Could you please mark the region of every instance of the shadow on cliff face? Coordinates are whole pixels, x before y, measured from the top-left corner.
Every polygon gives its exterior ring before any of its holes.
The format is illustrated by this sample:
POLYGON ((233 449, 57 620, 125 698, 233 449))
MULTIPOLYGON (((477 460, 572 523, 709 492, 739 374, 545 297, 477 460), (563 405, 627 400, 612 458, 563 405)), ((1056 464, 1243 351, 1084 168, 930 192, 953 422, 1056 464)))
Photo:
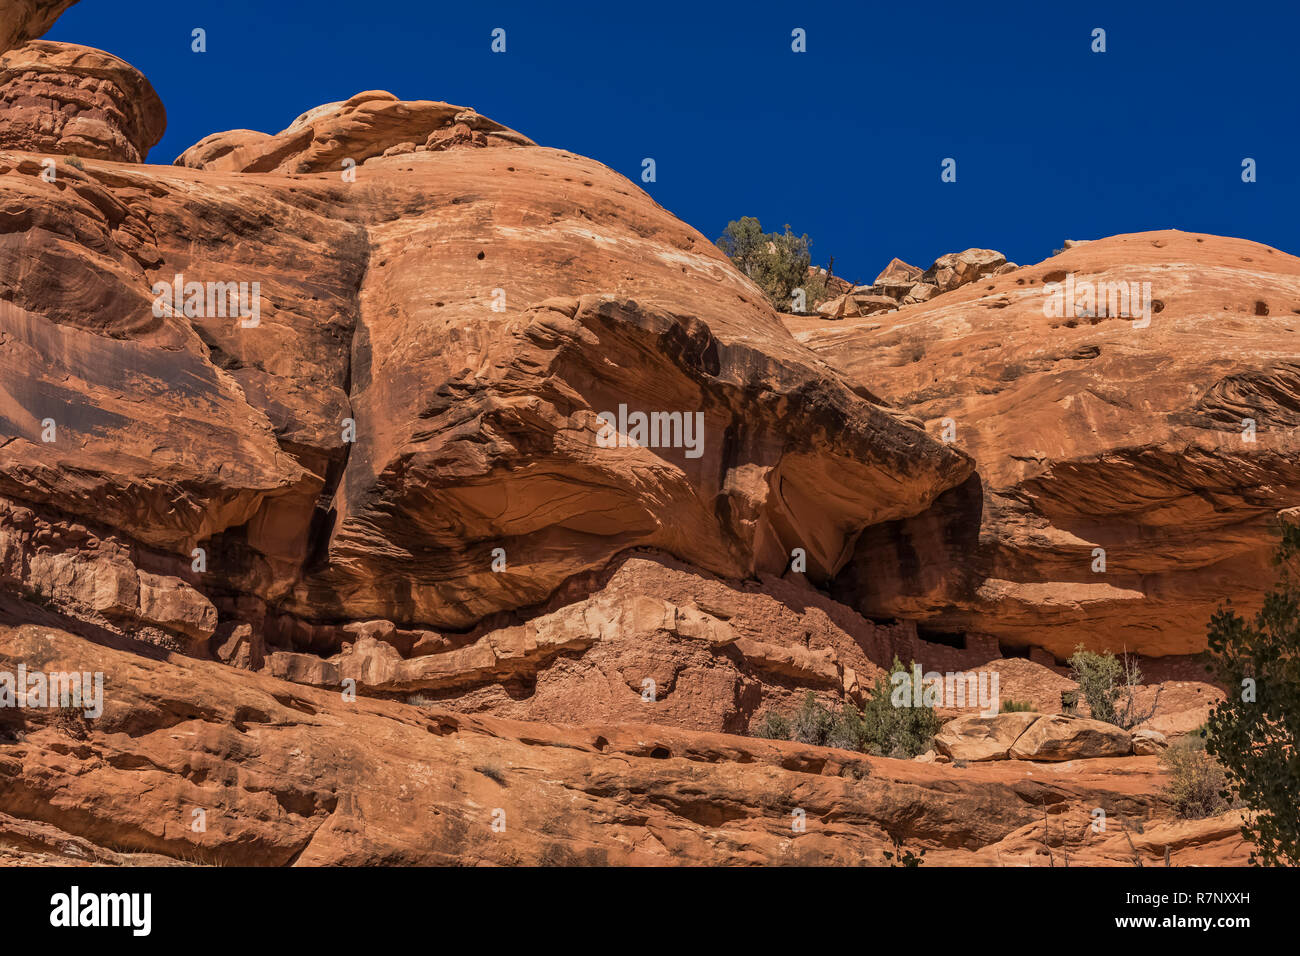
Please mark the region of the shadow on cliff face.
POLYGON ((964 483, 941 494, 929 508, 913 517, 882 523, 866 528, 858 539, 853 558, 830 584, 830 596, 868 617, 881 618, 919 616, 936 624, 962 625, 961 619, 946 621, 943 612, 934 613, 933 608, 956 607, 969 601, 992 568, 992 556, 980 549, 980 534, 985 508, 983 483, 978 473, 973 473, 964 483))

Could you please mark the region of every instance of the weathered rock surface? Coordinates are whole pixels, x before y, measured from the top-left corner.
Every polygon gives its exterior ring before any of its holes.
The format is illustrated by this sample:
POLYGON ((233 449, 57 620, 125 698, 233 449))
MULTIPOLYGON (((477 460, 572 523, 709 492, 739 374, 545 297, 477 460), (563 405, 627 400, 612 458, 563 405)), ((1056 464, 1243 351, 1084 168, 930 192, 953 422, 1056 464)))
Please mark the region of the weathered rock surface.
MULTIPOLYGON (((26 3, 2 42, 27 42, 0 61, 0 669, 101 671, 107 684, 103 715, 90 719, 55 705, 0 709, 0 862, 309 864, 480 863, 879 863, 901 838, 935 864, 1089 862, 1245 862, 1237 818, 1175 824, 1159 791, 1165 777, 1154 756, 1110 756, 1120 745, 1081 721, 1010 713, 985 726, 961 712, 946 755, 921 763, 742 737, 759 713, 793 710, 809 690, 827 707, 860 701, 895 656, 933 670, 996 670, 1005 693, 1051 714, 1069 682, 1050 655, 1079 622, 969 597, 967 584, 1020 579, 988 558, 994 532, 971 537, 972 503, 990 486, 1015 498, 980 512, 1023 516, 1052 496, 1026 491, 937 434, 934 407, 896 395, 903 376, 954 372, 939 358, 978 285, 1014 281, 1000 255, 977 249, 944 257, 925 272, 895 260, 868 289, 847 289, 839 326, 860 335, 937 314, 938 332, 898 353, 881 341, 835 353, 800 325, 798 339, 713 245, 600 163, 544 147, 466 108, 371 91, 306 112, 279 135, 239 130, 207 137, 166 168, 139 164, 162 130, 163 110, 142 76, 107 53, 32 39, 66 3, 26 3), (1013 755, 1038 727, 1033 774, 982 755, 1013 755), (1142 833, 1090 834, 1094 806, 1142 833), (1031 646, 1030 660, 1000 660, 1002 640, 1031 646), (44 176, 49 154, 83 157, 44 176), (871 618, 818 590, 831 584, 871 618), (806 812, 807 833, 790 829, 794 810, 806 812)), ((1140 735, 1144 752, 1201 717, 1214 693, 1170 662, 1156 679, 1173 686, 1140 735)), ((1056 574, 1038 525, 1012 539, 1035 574, 1056 574)))
POLYGON ((0 55, 0 148, 139 164, 165 132, 166 118, 162 102, 144 76, 129 64, 105 52, 78 45, 37 40, 0 55))
POLYGON ((1300 422, 1300 385, 1293 340, 1300 316, 1300 260, 1255 242, 1168 231, 1120 236, 1083 243, 1041 264, 980 281, 889 315, 818 326, 815 320, 788 320, 797 338, 941 435, 951 422, 956 444, 976 457, 978 474, 920 516, 869 530, 859 541, 856 560, 841 577, 839 594, 873 616, 898 615, 952 632, 973 631, 994 635, 1007 645, 1041 644, 1063 661, 1077 644, 1156 655, 1193 653, 1204 648, 1206 621, 1225 596, 1249 613, 1273 575, 1268 559, 1276 539, 1275 514, 1300 496, 1296 427, 1300 422), (1140 283, 1150 283, 1150 321, 1110 314, 1045 316, 1045 283, 1083 283, 1140 283))
POLYGON ((1012 747, 1020 736, 1042 716, 1031 712, 1012 712, 986 717, 976 715, 960 717, 945 724, 935 738, 935 744, 940 752, 956 760, 978 761, 1007 759, 1012 747))
MULTIPOLYGON (((33 161, 0 164, 0 195, 22 226, 0 244, 7 289, 0 310, 10 334, 0 352, 0 380, 7 384, 0 489, 19 500, 46 503, 182 557, 204 549, 210 586, 252 596, 305 618, 385 618, 404 625, 464 628, 493 613, 540 603, 571 575, 597 570, 628 547, 655 547, 730 578, 783 571, 800 548, 810 577, 825 581, 843 565, 864 526, 918 512, 969 474, 970 461, 844 385, 829 367, 794 342, 756 290, 709 244, 617 175, 589 160, 545 148, 500 145, 374 158, 349 183, 333 173, 310 179, 237 177, 204 169, 107 168, 89 163, 46 184, 33 161), (182 292, 195 282, 260 284, 256 325, 185 295, 179 311, 166 288, 179 275, 182 292), (621 409, 662 418, 663 434, 612 433, 597 415, 621 409), (72 222, 71 236, 50 247, 41 225, 72 222), (120 389, 120 368, 134 370, 130 392, 120 389), (47 420, 57 425, 56 441, 41 440, 47 420), (149 393, 148 416, 132 399, 149 393)), ((406 117, 389 98, 304 116, 297 130, 329 129, 378 102, 379 118, 406 117)), ((410 132, 374 122, 364 127, 366 151, 410 132)), ((295 169, 333 165, 333 154, 308 144, 295 169)))
POLYGON ((40 37, 51 28, 58 17, 79 0, 6 0, 3 16, 0 20, 0 55, 14 47, 40 37))
POLYGON ((1150 729, 1139 729, 1132 733, 1133 752, 1138 755, 1157 755, 1168 747, 1168 741, 1164 734, 1150 729))
POLYGON ((198 576, 187 574, 180 561, 132 544, 116 536, 98 534, 84 523, 46 519, 27 507, 0 497, 0 587, 34 601, 59 608, 78 618, 114 630, 129 628, 140 636, 201 652, 217 626, 217 612, 212 602, 193 586, 198 576), (158 634, 141 635, 141 629, 158 634))
POLYGON ((935 287, 939 293, 945 293, 989 275, 1003 274, 1016 268, 1015 264, 1008 264, 1006 258, 997 251, 971 248, 962 252, 946 254, 935 261, 920 277, 920 281, 935 287))
POLYGON ((1115 725, 1091 719, 1054 715, 1038 717, 1016 740, 1008 753, 1011 759, 1042 761, 1057 761, 1126 756, 1133 752, 1133 744, 1130 734, 1115 725))
POLYGON ((341 171, 361 164, 370 159, 429 151, 534 145, 530 139, 465 107, 430 101, 402 101, 386 91, 367 91, 340 102, 323 105, 305 113, 279 135, 242 130, 214 134, 197 143, 175 160, 175 165, 217 171, 297 174, 341 171))
POLYGON ((818 306, 816 314, 826 319, 862 318, 896 310, 902 306, 923 302, 989 275, 1000 275, 1018 268, 999 253, 990 250, 970 249, 942 256, 925 272, 895 257, 871 284, 846 290, 818 306))
POLYGON ((566 727, 460 715, 303 687, 251 673, 232 681, 229 667, 163 652, 143 656, 131 642, 90 642, 43 623, 0 628, 0 667, 11 671, 19 661, 53 671, 99 671, 105 675, 104 715, 80 725, 47 708, 0 710, 0 846, 12 862, 126 864, 169 860, 234 865, 882 863, 894 836, 927 853, 929 865, 1047 861, 1048 854, 1069 851, 1072 863, 1130 865, 1134 853, 1153 862, 1169 847, 1175 864, 1245 862, 1238 815, 1177 824, 1155 794, 1163 777, 1153 757, 1128 758, 1120 775, 1098 770, 1117 761, 1080 761, 1069 774, 1030 778, 996 763, 966 767, 872 758, 824 748, 639 725, 566 727), (1092 807, 1105 807, 1113 830, 1142 829, 1131 849, 1120 833, 1088 835, 1092 807), (793 810, 804 810, 807 832, 792 832, 793 810), (194 811, 204 811, 205 831, 193 831, 194 811), (1051 809, 1050 833, 1044 831, 1044 806, 1051 809))
POLYGON ((264 629, 295 649, 274 650, 268 659, 269 672, 288 680, 329 687, 354 679, 359 692, 474 713, 568 723, 626 721, 653 723, 700 730, 745 733, 764 711, 793 712, 808 689, 835 710, 846 700, 860 702, 896 654, 930 669, 982 665, 988 652, 961 652, 917 638, 915 627, 875 624, 826 598, 797 575, 743 583, 714 578, 668 556, 642 553, 622 559, 595 580, 571 582, 537 614, 522 624, 480 627, 467 634, 404 630, 382 620, 279 634, 270 624, 264 629))

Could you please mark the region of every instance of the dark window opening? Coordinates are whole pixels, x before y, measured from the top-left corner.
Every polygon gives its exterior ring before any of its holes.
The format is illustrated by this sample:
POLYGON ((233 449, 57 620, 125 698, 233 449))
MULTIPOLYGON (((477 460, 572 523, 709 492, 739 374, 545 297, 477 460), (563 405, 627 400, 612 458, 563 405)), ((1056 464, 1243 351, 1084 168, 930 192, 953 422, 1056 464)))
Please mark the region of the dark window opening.
POLYGON ((966 649, 966 632, 950 632, 918 627, 917 634, 920 639, 926 642, 945 645, 957 649, 966 649))

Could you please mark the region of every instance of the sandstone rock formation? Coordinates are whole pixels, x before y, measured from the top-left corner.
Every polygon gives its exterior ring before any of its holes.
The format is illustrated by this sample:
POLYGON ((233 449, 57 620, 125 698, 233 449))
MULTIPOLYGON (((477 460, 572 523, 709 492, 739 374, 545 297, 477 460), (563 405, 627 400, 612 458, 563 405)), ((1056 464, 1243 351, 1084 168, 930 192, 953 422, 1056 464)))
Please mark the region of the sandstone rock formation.
POLYGON ((7 0, 3 16, 0 20, 0 55, 14 47, 40 37, 53 26, 58 17, 79 0, 7 0))
POLYGON ((0 862, 319 864, 879 863, 903 839, 939 864, 1131 863, 1135 859, 1243 863, 1239 816, 1175 823, 1154 751, 1199 725, 1216 694, 1188 659, 1143 660, 1160 706, 1135 736, 1055 713, 1071 682, 1054 659, 1104 626, 1144 654, 1199 650, 1190 627, 1216 589, 1251 585, 1270 512, 1292 492, 1285 451, 1176 444, 1256 408, 1269 433, 1292 414, 1279 300, 1232 326, 1240 346, 1176 355, 1192 304, 1268 284, 1263 264, 1244 271, 1217 252, 1194 270, 1185 249, 1154 255, 1134 236, 1071 248, 1080 271, 1146 269, 1178 287, 1160 300, 1179 326, 1125 341, 1114 323, 1059 323, 1060 349, 1032 313, 1044 267, 1017 270, 986 249, 944 256, 925 272, 895 260, 870 287, 845 290, 835 321, 779 316, 713 245, 602 164, 534 142, 468 108, 371 91, 308 111, 277 135, 241 130, 207 136, 166 168, 141 162, 162 131, 163 108, 141 75, 107 53, 33 39, 67 3, 28 2, 2 42, 26 43, 0 59, 0 675, 22 668, 103 673, 110 691, 93 719, 70 706, 0 707, 0 862), (895 657, 927 669, 996 671, 1004 693, 1039 710, 984 719, 958 709, 936 743, 948 762, 903 761, 744 736, 763 712, 791 712, 809 694, 829 709, 863 701, 895 657), (1161 391, 1217 375, 1191 413, 1161 391), (1109 550, 1106 591, 1078 567, 1098 542, 1109 550), (1141 830, 1091 834, 1095 806, 1141 830), (1258 374, 1244 350, 1249 333, 1270 365, 1258 374))
MULTIPOLYGON (((710 245, 604 166, 532 143, 466 109, 369 93, 304 114, 281 137, 212 136, 171 169, 86 163, 61 167, 51 183, 34 156, 0 152, 0 202, 19 226, 2 243, 1 488, 12 584, 112 632, 321 683, 343 678, 328 659, 344 653, 368 693, 464 690, 528 679, 556 654, 523 648, 512 635, 569 581, 603 572, 629 548, 650 548, 730 580, 787 571, 824 583, 842 567, 863 527, 918 512, 970 475, 970 460, 878 404, 792 340, 762 296, 710 245), (347 622, 373 621, 400 656, 347 635, 347 622), (360 160, 355 178, 338 169, 340 157, 360 160), (393 151, 416 138, 429 148, 393 151)), ((856 689, 867 657, 849 662, 793 646, 803 634, 740 640, 711 705, 692 716, 683 693, 673 708, 679 723, 743 729, 760 699, 750 671, 840 694, 856 689)), ((559 652, 611 653, 585 632, 559 652)), ((619 650, 658 633, 629 629, 619 650)), ((619 622, 639 619, 597 602, 619 622)))
POLYGON ((90 48, 70 44, 34 41, 0 56, 0 148, 130 163, 141 163, 151 147, 161 139, 166 125, 164 106, 146 79, 132 66, 112 55, 90 48))
POLYGON ((329 174, 312 181, 207 182, 216 174, 193 170, 67 169, 55 185, 41 180, 35 163, 15 158, 0 183, 29 229, 9 236, 4 257, 41 266, 7 271, 8 379, 13 385, 2 491, 95 519, 143 544, 186 557, 201 546, 210 556, 206 572, 221 585, 307 616, 386 617, 401 623, 464 627, 492 613, 538 603, 574 573, 596 570, 624 548, 652 545, 732 577, 783 570, 800 547, 811 575, 824 580, 840 569, 858 532, 868 524, 916 512, 969 474, 969 460, 850 390, 790 337, 753 288, 709 245, 603 166, 552 150, 506 146, 371 159, 355 184, 329 174), (261 284, 256 328, 220 310, 157 308, 151 284, 182 282, 261 284), (600 412, 664 416, 663 448, 625 436, 602 448, 600 412), (151 417, 125 413, 131 398, 111 391, 119 367, 136 368, 139 389, 156 396, 151 417), (71 220, 102 253, 68 241, 51 257, 36 223, 71 220), (66 292, 56 283, 73 271, 87 277, 66 292), (47 418, 58 424, 57 441, 39 440, 47 418), (35 384, 45 380, 77 383, 61 392, 35 384), (568 268, 595 241, 602 253, 568 268))
POLYGON ((954 759, 973 761, 1007 759, 1010 751, 1016 740, 1042 716, 1028 712, 1011 712, 990 717, 972 716, 961 717, 947 723, 935 737, 935 744, 940 752, 954 759))
POLYGON ((1056 715, 1036 719, 1016 740, 1008 753, 1012 759, 1043 761, 1060 761, 1104 757, 1123 757, 1133 752, 1131 736, 1120 728, 1102 721, 1056 715))
POLYGON ((1300 490, 1295 426, 1300 423, 1300 378, 1296 378, 1292 340, 1300 315, 1300 259, 1245 240, 1167 231, 1091 240, 1035 266, 988 278, 888 315, 830 324, 789 320, 799 340, 942 435, 946 427, 977 460, 977 474, 921 516, 870 529, 859 541, 857 557, 840 578, 838 594, 870 615, 913 618, 938 631, 991 633, 1008 646, 1041 645, 1063 660, 1077 644, 1158 655, 1202 650, 1207 620, 1225 596, 1249 612, 1270 580, 1276 512, 1293 505, 1300 490), (1073 281, 1077 308, 1059 316, 1050 300, 1062 298, 1073 281), (1120 300, 1120 283, 1137 283, 1135 306, 1120 300), (1086 283, 1103 284, 1101 308, 1085 296, 1086 283))
POLYGON ((828 319, 859 318, 896 310, 902 306, 928 301, 935 296, 990 275, 1001 275, 1019 268, 999 253, 989 250, 969 249, 962 252, 943 255, 927 270, 923 271, 896 258, 890 262, 871 285, 855 287, 823 303, 816 309, 819 316, 828 319))
POLYGON ((428 710, 293 685, 256 673, 233 682, 226 666, 171 654, 142 655, 128 642, 80 639, 44 622, 0 628, 0 669, 35 660, 52 669, 102 671, 112 687, 100 719, 78 723, 46 710, 0 710, 0 857, 17 862, 135 864, 169 860, 230 865, 270 865, 791 863, 808 865, 882 863, 895 837, 927 852, 927 864, 1047 865, 1051 854, 1069 853, 1072 866, 1162 861, 1167 848, 1175 864, 1244 864, 1239 814, 1188 823, 1173 822, 1157 793, 1160 776, 1154 756, 1077 762, 1069 773, 1030 777, 997 763, 955 767, 876 758, 823 748, 642 725, 563 727, 428 710), (1091 809, 1100 805, 1114 822, 1104 834, 1091 833, 1091 809), (806 832, 792 833, 792 812, 804 810, 806 832), (204 813, 204 831, 192 829, 195 810, 204 813), (1122 833, 1140 829, 1131 847, 1122 833))
POLYGON ((304 173, 339 171, 374 158, 457 149, 535 145, 530 139, 465 107, 430 101, 402 101, 386 91, 367 91, 340 102, 322 105, 303 114, 281 133, 275 136, 244 130, 212 134, 177 158, 174 165, 214 171, 304 173))

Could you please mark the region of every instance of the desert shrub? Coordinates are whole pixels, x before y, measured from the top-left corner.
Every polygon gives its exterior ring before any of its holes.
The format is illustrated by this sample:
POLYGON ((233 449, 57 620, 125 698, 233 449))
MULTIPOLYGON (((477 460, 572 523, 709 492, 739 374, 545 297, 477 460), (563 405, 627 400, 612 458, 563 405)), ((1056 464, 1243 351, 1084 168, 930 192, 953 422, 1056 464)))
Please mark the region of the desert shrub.
POLYGON ((483 765, 475 766, 474 770, 504 787, 507 783, 506 775, 501 767, 494 763, 488 763, 483 765))
POLYGON ((1068 661, 1074 679, 1089 708, 1092 718, 1113 723, 1115 716, 1115 702, 1118 697, 1118 683, 1122 669, 1119 662, 1110 651, 1099 654, 1087 650, 1080 644, 1068 661))
POLYGON ((1227 782, 1223 769, 1206 751, 1204 740, 1198 736, 1188 735, 1165 749, 1159 757, 1160 765, 1170 774, 1170 780, 1163 792, 1170 801, 1177 816, 1187 819, 1197 819, 1222 813, 1229 809, 1229 804, 1223 795, 1227 782))
POLYGON ((894 848, 893 852, 886 851, 883 855, 889 866, 894 867, 916 868, 922 865, 927 851, 923 847, 918 855, 905 847, 901 836, 891 834, 891 840, 894 848))
POLYGON ((775 711, 767 711, 760 719, 751 731, 752 736, 767 739, 790 740, 791 724, 788 718, 775 711))
POLYGON ((1036 711, 1036 707, 1030 702, 1007 699, 1002 701, 1000 705, 1000 712, 1004 713, 1021 712, 1032 712, 1036 711))
POLYGON ((813 692, 808 691, 803 702, 790 721, 791 728, 790 739, 801 743, 822 746, 826 744, 835 719, 830 710, 820 703, 813 692))
POLYGON ((825 742, 827 746, 850 750, 861 750, 863 743, 864 726, 861 713, 851 705, 846 703, 828 731, 825 742))
POLYGON ((1108 650, 1100 654, 1088 651, 1080 644, 1068 661, 1073 677, 1079 685, 1079 689, 1088 705, 1092 718, 1114 724, 1124 729, 1130 729, 1153 716, 1162 689, 1157 688, 1154 700, 1146 710, 1139 710, 1136 700, 1136 692, 1142 680, 1141 672, 1135 659, 1126 654, 1122 660, 1108 650))
POLYGON ((826 274, 809 273, 811 241, 807 235, 795 236, 787 223, 784 232, 763 233, 760 221, 753 217, 743 217, 737 221, 730 221, 716 244, 739 270, 759 286, 775 309, 785 312, 792 311, 792 294, 798 287, 804 290, 806 309, 810 311, 819 303, 831 297, 828 291, 826 274))
POLYGON ((81 159, 75 156, 71 156, 66 159, 66 165, 70 166, 79 170, 84 170, 84 164, 81 159))
POLYGON ((1225 773, 1229 796, 1252 811, 1242 832, 1253 845, 1250 862, 1268 865, 1300 865, 1300 814, 1296 810, 1296 796, 1300 791, 1300 753, 1296 750, 1300 729, 1300 589, 1293 574, 1300 561, 1300 529, 1286 523, 1273 561, 1279 570, 1276 586, 1266 594, 1260 610, 1250 622, 1223 606, 1212 616, 1207 634, 1211 665, 1228 694, 1209 715, 1205 741, 1207 752, 1217 760, 1225 773))
POLYGON ((847 765, 841 769, 840 774, 841 778, 847 778, 859 781, 869 778, 870 774, 870 766, 864 763, 858 764, 856 763, 847 765))
POLYGON ((55 713, 54 726, 59 732, 76 739, 85 739, 87 735, 87 725, 83 709, 72 705, 59 708, 55 713))
POLYGON ((909 706, 895 706, 892 698, 893 674, 907 671, 896 656, 888 676, 883 676, 877 680, 862 712, 863 729, 862 733, 863 749, 876 755, 905 758, 914 757, 928 749, 941 724, 932 707, 910 705, 911 694, 908 698, 909 706))
MULTIPOLYGON (((751 730, 751 736, 785 740, 901 758, 909 758, 927 751, 941 724, 932 707, 895 706, 891 698, 892 681, 888 676, 878 679, 863 709, 859 710, 847 702, 837 714, 822 704, 810 690, 794 714, 787 717, 775 711, 765 712, 751 730)), ((896 657, 890 675, 905 670, 896 657)))

